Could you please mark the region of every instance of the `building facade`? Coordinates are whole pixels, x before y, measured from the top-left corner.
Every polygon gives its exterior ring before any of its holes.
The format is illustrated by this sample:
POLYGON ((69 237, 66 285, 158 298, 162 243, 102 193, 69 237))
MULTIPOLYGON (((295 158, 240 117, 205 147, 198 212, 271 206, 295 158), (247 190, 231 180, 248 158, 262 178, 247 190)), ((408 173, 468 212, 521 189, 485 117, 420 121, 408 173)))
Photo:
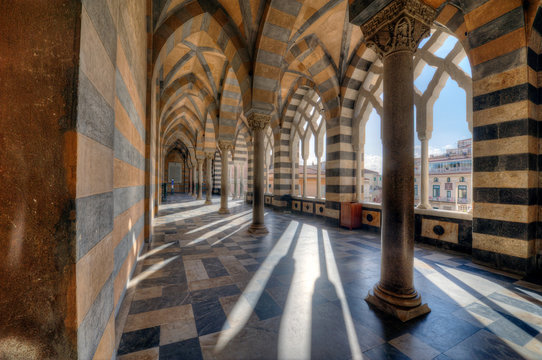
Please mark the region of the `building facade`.
MULTIPOLYGON (((463 140, 459 140, 456 148, 446 149, 446 153, 439 155, 433 155, 429 157, 429 201, 432 208, 436 209, 467 212, 472 209, 472 139, 467 139, 463 140)), ((421 158, 415 158, 415 181, 414 190, 415 202, 418 203, 420 199, 420 184, 421 158)))

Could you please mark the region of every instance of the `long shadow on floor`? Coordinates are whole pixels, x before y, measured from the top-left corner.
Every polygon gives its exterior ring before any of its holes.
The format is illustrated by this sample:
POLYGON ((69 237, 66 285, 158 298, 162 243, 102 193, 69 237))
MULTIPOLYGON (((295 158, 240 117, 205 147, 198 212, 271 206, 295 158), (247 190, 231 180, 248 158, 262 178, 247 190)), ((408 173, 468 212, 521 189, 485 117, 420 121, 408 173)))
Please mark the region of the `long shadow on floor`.
POLYGON ((352 357, 350 348, 344 345, 344 339, 348 339, 345 320, 343 314, 342 302, 338 302, 338 307, 324 299, 321 294, 325 293, 327 298, 339 298, 336 287, 329 279, 324 246, 322 230, 318 228, 318 247, 320 274, 314 285, 314 290, 312 298, 311 343, 311 358, 318 359, 346 359, 352 357))

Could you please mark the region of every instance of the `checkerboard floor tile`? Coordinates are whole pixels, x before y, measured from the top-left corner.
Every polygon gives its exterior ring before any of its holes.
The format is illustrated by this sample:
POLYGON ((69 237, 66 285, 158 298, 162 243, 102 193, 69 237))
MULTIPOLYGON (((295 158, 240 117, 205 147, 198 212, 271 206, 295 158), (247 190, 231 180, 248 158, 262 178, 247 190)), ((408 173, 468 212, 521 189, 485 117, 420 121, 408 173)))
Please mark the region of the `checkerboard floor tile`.
POLYGON ((132 277, 136 287, 131 302, 124 304, 129 310, 117 351, 117 359, 260 359, 288 358, 357 359, 542 359, 542 286, 522 281, 516 276, 473 264, 466 255, 444 252, 427 246, 417 245, 415 251, 415 286, 432 310, 427 316, 403 323, 369 308, 363 297, 379 279, 380 253, 379 237, 373 233, 350 231, 330 226, 313 217, 294 217, 267 209, 265 218, 271 233, 265 236, 251 236, 246 230, 251 221, 251 207, 240 201, 230 201, 230 214, 218 215, 219 199, 214 197, 212 206, 184 195, 173 195, 160 208, 154 227, 154 241, 139 258, 141 270, 132 277))

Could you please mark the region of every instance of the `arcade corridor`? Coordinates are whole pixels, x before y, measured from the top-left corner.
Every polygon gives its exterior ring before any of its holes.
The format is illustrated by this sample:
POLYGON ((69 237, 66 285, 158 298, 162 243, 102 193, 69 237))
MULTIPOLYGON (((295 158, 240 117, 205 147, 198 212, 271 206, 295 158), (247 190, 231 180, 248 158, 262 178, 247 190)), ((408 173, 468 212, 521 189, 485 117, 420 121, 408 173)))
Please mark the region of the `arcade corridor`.
POLYGON ((542 358, 542 0, 69 0, 23 1, 2 1, 0 20, 0 359, 46 360, 207 359, 489 359, 542 358), (177 194, 162 200, 172 188, 177 194))
POLYGON ((363 299, 379 277, 380 249, 378 234, 329 226, 314 217, 298 216, 266 209, 265 217, 270 233, 264 236, 247 235, 252 209, 241 201, 231 201, 229 215, 218 215, 219 198, 213 198, 213 205, 202 207, 203 201, 186 195, 175 195, 161 206, 155 222, 155 240, 140 256, 117 320, 118 329, 124 329, 117 350, 118 359, 243 359, 255 358, 380 359, 384 358, 405 359, 537 359, 542 352, 542 287, 519 280, 517 276, 495 271, 473 264, 466 256, 417 245, 415 252, 415 284, 432 310, 428 315, 405 323, 371 310, 363 299))

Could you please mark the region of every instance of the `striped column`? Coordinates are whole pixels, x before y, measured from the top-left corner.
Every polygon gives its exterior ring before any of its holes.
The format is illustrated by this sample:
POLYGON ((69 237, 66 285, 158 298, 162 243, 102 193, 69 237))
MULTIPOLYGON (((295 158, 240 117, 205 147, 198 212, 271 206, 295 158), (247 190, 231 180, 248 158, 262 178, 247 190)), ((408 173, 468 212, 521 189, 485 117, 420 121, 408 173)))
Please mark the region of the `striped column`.
POLYGON ((213 192, 216 193, 220 193, 221 173, 221 156, 219 151, 216 151, 214 157, 214 169, 213 188, 213 192))
POLYGON ((252 202, 253 194, 253 142, 251 141, 247 144, 248 146, 248 164, 247 185, 247 200, 248 202, 252 202))
POLYGON ((538 125, 536 108, 538 104, 537 86, 538 56, 526 46, 526 37, 522 1, 510 1, 504 2, 493 0, 481 5, 465 15, 465 22, 469 28, 468 37, 473 79, 473 248, 473 257, 476 261, 495 267, 523 273, 531 271, 536 259, 535 243, 537 237, 538 197, 538 125))

